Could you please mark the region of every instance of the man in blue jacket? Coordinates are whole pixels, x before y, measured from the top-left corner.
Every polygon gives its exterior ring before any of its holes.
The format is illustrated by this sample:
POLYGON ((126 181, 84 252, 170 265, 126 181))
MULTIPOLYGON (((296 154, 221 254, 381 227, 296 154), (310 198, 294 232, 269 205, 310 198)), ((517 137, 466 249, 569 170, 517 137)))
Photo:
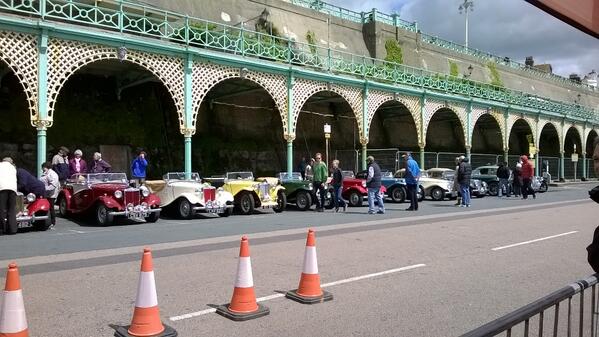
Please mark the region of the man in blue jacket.
POLYGON ((132 177, 136 180, 138 184, 142 184, 145 182, 146 174, 146 169, 148 165, 148 163, 146 159, 145 160, 145 155, 146 155, 144 151, 140 151, 138 155, 133 161, 131 167, 132 177))
POLYGON ((406 162, 405 180, 407 185, 408 197, 411 203, 410 207, 405 210, 410 211, 418 211, 418 200, 417 196, 418 186, 420 175, 420 169, 418 163, 412 158, 411 153, 407 152, 403 156, 406 162))

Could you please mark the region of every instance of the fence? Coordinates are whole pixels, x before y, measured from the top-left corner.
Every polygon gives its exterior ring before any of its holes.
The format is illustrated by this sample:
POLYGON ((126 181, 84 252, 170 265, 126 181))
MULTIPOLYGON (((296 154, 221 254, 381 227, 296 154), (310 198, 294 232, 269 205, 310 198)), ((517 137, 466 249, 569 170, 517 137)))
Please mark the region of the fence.
POLYGON ((466 333, 462 337, 496 336, 505 333, 506 336, 527 336, 531 335, 538 336, 570 336, 575 335, 579 337, 588 336, 597 337, 597 294, 596 289, 598 281, 598 273, 585 279, 577 281, 495 320, 466 333))

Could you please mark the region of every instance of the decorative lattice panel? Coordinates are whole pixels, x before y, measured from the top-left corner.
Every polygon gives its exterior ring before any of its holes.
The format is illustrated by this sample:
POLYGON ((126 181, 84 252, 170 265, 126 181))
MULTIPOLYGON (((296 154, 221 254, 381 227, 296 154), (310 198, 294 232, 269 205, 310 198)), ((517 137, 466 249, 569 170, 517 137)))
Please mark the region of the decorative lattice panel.
POLYGON ((329 83, 310 80, 300 78, 295 80, 293 88, 294 99, 293 102, 293 116, 290 133, 294 138, 297 122, 301 109, 310 97, 319 92, 328 91, 336 93, 345 99, 350 106, 354 113, 360 136, 361 141, 364 145, 368 140, 364 133, 362 122, 362 89, 354 87, 333 84, 329 83))
POLYGON ((472 106, 471 113, 471 123, 472 127, 471 130, 470 139, 472 139, 473 132, 477 122, 483 115, 487 114, 492 117, 498 124, 502 137, 502 142, 504 149, 507 148, 505 136, 506 132, 505 133, 506 128, 504 116, 502 112, 498 110, 489 108, 485 108, 474 106, 472 106))
MULTIPOLYGON (((65 82, 79 69, 91 63, 102 60, 118 59, 117 48, 74 41, 54 39, 50 39, 48 43, 48 115, 51 120, 58 95, 65 82)), ((128 50, 123 60, 136 64, 148 70, 161 80, 173 98, 178 114, 180 127, 182 131, 185 127, 184 98, 184 66, 183 59, 157 54, 146 53, 134 50, 128 50)))
POLYGON ((434 99, 425 99, 425 107, 423 129, 422 136, 424 140, 422 144, 425 144, 428 128, 434 114, 438 111, 443 108, 448 109, 454 112, 458 118, 461 124, 464 138, 467 147, 469 146, 468 141, 467 127, 468 123, 468 118, 465 105, 452 102, 436 100, 434 99))
POLYGON ((287 81, 285 76, 242 69, 207 63, 195 62, 193 68, 193 104, 192 127, 195 131, 195 127, 200 106, 203 100, 211 89, 219 83, 228 79, 237 78, 243 78, 254 82, 266 90, 273 99, 281 117, 282 121, 284 135, 288 134, 287 107, 287 81))
POLYGON ((376 90, 372 90, 368 92, 368 106, 367 129, 365 133, 369 138, 370 127, 375 114, 380 107, 385 103, 393 100, 397 101, 406 107, 409 111, 414 121, 417 132, 419 144, 422 140, 421 129, 420 100, 418 97, 402 95, 376 90))
POLYGON ((38 83, 37 79, 38 67, 38 49, 37 45, 38 37, 34 35, 23 34, 18 32, 0 31, 0 57, 10 68, 19 80, 25 92, 28 102, 31 124, 35 126, 38 119, 37 103, 38 97, 38 83))
POLYGON ((563 137, 564 139, 563 132, 561 122, 555 120, 549 119, 544 119, 542 118, 538 120, 535 139, 535 144, 540 148, 541 145, 540 142, 542 131, 547 125, 552 125, 555 129, 557 131, 560 151, 564 150, 563 149, 563 137))

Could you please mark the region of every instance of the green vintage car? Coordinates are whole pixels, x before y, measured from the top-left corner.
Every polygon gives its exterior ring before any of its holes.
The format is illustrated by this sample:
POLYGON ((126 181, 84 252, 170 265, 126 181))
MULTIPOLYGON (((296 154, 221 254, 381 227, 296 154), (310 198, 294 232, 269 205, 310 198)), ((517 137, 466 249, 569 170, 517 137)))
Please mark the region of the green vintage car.
POLYGON ((314 189, 312 184, 310 181, 304 180, 299 172, 294 172, 290 175, 286 172, 279 172, 279 180, 285 189, 285 191, 288 203, 297 205, 297 209, 302 211, 309 210, 313 202, 314 189))
POLYGON ((240 213, 245 215, 252 214, 256 208, 271 208, 278 213, 284 211, 286 204, 285 188, 278 183, 278 178, 272 178, 268 177, 254 179, 253 172, 227 172, 226 175, 208 178, 204 179, 216 187, 222 187, 224 190, 233 194, 235 209, 240 213))

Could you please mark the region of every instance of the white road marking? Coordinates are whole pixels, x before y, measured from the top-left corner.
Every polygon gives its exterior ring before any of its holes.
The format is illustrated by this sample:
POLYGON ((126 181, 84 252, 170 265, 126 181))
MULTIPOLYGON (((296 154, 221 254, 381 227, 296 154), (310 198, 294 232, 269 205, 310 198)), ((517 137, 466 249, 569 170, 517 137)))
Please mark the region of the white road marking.
POLYGON ((70 230, 68 231, 80 234, 84 234, 87 232, 76 230, 70 230))
POLYGON ((568 235, 576 233, 578 233, 578 231, 570 231, 572 232, 568 232, 555 235, 541 238, 527 241, 513 244, 499 247, 496 247, 491 249, 492 251, 496 251, 500 250, 514 247, 527 244, 536 242, 550 239, 568 235))
MULTIPOLYGON (((427 266, 424 264, 417 264, 413 265, 384 271, 340 280, 328 283, 322 284, 321 287, 328 287, 348 283, 380 276, 405 271, 427 266)), ((187 319, 204 315, 216 312, 216 308, 212 308, 177 316, 173 316, 168 319, 172 321, 177 321, 187 319)), ((261 302, 283 297, 286 295, 281 293, 274 294, 262 297, 256 299, 257 302, 261 302)))

